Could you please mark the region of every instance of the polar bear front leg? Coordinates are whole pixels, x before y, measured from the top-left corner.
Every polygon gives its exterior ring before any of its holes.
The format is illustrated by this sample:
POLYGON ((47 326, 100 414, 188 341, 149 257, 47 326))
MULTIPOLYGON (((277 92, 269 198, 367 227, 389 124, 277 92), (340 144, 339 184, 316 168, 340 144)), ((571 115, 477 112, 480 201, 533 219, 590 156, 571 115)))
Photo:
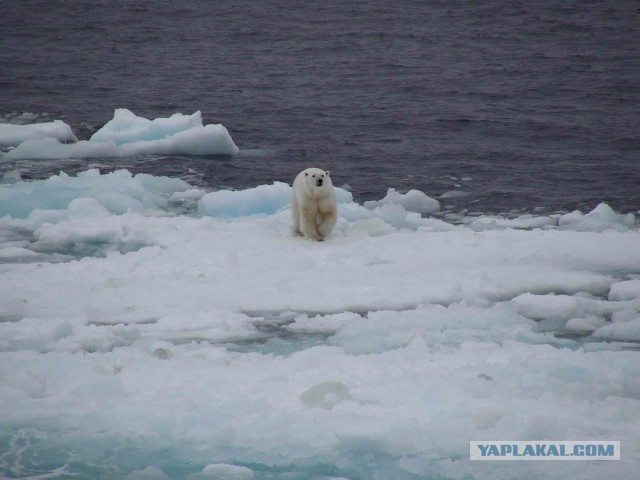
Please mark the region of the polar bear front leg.
POLYGON ((323 238, 327 237, 331 232, 336 224, 337 218, 337 211, 333 210, 322 214, 322 221, 318 224, 317 229, 319 235, 323 238))
POLYGON ((300 210, 299 205, 297 199, 293 195, 292 201, 292 205, 291 209, 292 215, 292 224, 291 229, 292 235, 297 236, 302 236, 303 234, 301 230, 300 223, 300 210))
POLYGON ((311 206, 307 205, 300 209, 300 228, 303 234, 307 238, 312 239, 321 242, 322 238, 317 229, 316 218, 318 212, 317 210, 317 206, 311 206))

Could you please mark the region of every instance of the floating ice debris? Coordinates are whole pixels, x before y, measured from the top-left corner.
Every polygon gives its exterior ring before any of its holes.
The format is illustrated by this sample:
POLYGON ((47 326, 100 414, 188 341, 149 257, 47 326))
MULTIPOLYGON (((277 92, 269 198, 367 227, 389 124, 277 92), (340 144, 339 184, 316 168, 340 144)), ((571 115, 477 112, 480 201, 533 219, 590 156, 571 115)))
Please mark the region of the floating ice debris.
POLYGON ((151 120, 136 115, 127 109, 115 109, 113 118, 91 136, 90 141, 95 142, 107 142, 111 141, 118 145, 147 141, 161 140, 183 131, 202 126, 202 119, 199 111, 191 115, 184 115, 179 112, 167 118, 158 118, 151 120))
POLYGON ((7 123, 0 123, 0 145, 9 146, 15 146, 27 141, 46 139, 54 139, 56 143, 60 142, 65 143, 76 142, 77 140, 70 126, 60 120, 55 120, 51 122, 22 125, 18 125, 7 123))
POLYGON ((434 213, 440 211, 440 203, 419 190, 411 190, 403 195, 391 187, 385 196, 382 200, 365 202, 364 206, 371 209, 388 205, 399 205, 409 212, 414 212, 424 214, 434 213))
POLYGON ((20 170, 12 170, 4 173, 2 178, 0 181, 0 183, 13 183, 22 180, 22 176, 20 170))
POLYGON ((441 199, 450 199, 461 198, 466 197, 470 195, 470 193, 465 191, 459 190, 453 190, 445 192, 438 197, 441 199))
MULTIPOLYGON (((189 115, 175 114, 168 118, 158 118, 151 120, 138 116, 125 109, 116 109, 113 118, 92 136, 90 140, 73 143, 63 143, 57 138, 44 138, 40 136, 24 140, 15 148, 4 155, 4 159, 45 158, 78 158, 115 157, 154 154, 168 155, 172 154, 183 155, 236 155, 239 151, 225 127, 219 124, 203 125, 200 112, 189 115)), ((0 124, 0 133, 9 126, 0 124)), ((27 125, 19 128, 31 127, 27 125)))
POLYGON ((610 206, 605 203, 601 203, 586 215, 578 211, 566 214, 560 217, 558 222, 560 229, 567 229, 579 231, 588 231, 599 232, 611 229, 623 231, 634 226, 635 222, 635 216, 630 213, 623 215, 617 214, 610 206))

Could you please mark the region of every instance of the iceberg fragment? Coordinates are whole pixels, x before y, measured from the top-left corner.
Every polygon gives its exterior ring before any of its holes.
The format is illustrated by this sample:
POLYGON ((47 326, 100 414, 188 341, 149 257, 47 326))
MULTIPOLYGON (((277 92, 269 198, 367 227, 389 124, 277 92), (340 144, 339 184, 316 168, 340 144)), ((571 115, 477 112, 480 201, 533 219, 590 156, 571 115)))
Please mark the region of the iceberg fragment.
POLYGON ((559 218, 558 224, 561 229, 568 229, 578 231, 583 231, 600 232, 611 229, 623 231, 633 227, 635 223, 635 216, 631 213, 622 215, 618 214, 606 203, 601 203, 590 212, 585 215, 579 211, 575 211, 564 215, 559 218))
POLYGON ((63 143, 56 138, 46 138, 39 136, 24 141, 3 156, 7 159, 46 159, 114 157, 154 154, 163 155, 236 155, 239 151, 226 128, 220 124, 203 125, 201 115, 199 111, 191 115, 175 114, 170 117, 151 120, 138 116, 125 109, 116 109, 113 118, 92 136, 90 140, 81 141, 69 144, 63 143))
POLYGON ((430 197, 423 192, 413 189, 404 194, 400 193, 391 187, 385 196, 382 200, 365 202, 364 206, 371 209, 378 207, 382 207, 386 205, 399 205, 408 211, 423 214, 437 213, 440 209, 440 203, 435 199, 430 197))
POLYGON ((184 115, 180 113, 176 113, 167 118, 158 118, 151 120, 136 115, 128 109, 121 108, 115 109, 113 117, 101 128, 93 134, 90 140, 94 142, 107 142, 112 141, 118 145, 143 141, 161 140, 182 131, 188 130, 195 127, 202 126, 201 112, 198 111, 191 115, 184 115))
POLYGON ((60 120, 55 120, 51 122, 37 123, 24 125, 4 124, 0 123, 0 145, 7 146, 13 146, 18 145, 29 140, 36 140, 48 138, 54 139, 62 143, 76 142, 77 140, 70 126, 60 120))

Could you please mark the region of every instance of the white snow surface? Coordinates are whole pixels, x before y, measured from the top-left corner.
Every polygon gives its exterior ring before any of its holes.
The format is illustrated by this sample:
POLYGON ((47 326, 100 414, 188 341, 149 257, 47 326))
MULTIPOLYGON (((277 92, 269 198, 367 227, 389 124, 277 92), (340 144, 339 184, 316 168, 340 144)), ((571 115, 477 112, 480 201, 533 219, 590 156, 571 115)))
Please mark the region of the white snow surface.
POLYGON ((0 344, 0 441, 5 450, 0 463, 0 475, 35 475, 28 459, 58 451, 47 472, 67 472, 71 463, 108 464, 121 478, 173 478, 171 464, 184 466, 179 478, 304 478, 393 479, 627 478, 640 468, 640 351, 640 230, 625 214, 603 220, 610 228, 556 220, 495 223, 488 229, 472 228, 472 221, 456 225, 408 211, 405 205, 387 203, 365 209, 346 195, 339 205, 340 219, 332 236, 320 243, 290 236, 286 184, 267 185, 240 192, 203 194, 182 181, 120 171, 103 175, 94 169, 74 177, 59 175, 44 181, 0 185, 0 344), (469 462, 469 440, 621 440, 621 462, 469 462), (114 444, 129 446, 145 454, 119 462, 114 444), (192 214, 177 213, 175 201, 190 202, 192 214))
POLYGON ((227 130, 222 124, 213 124, 203 125, 200 111, 191 115, 175 114, 167 118, 158 118, 151 120, 138 116, 126 109, 115 109, 113 118, 100 129, 88 140, 76 141, 69 127, 61 122, 55 122, 46 125, 58 126, 55 130, 51 127, 46 131, 48 135, 36 134, 42 129, 35 124, 19 126, 0 124, 0 144, 2 144, 3 132, 17 147, 4 154, 4 159, 50 159, 116 157, 151 154, 168 155, 236 155, 239 151, 227 130), (19 137, 13 133, 16 129, 22 132, 36 132, 30 137, 19 137), (70 136, 62 137, 59 131, 63 124, 70 136), (65 143, 71 140, 75 143, 65 143))

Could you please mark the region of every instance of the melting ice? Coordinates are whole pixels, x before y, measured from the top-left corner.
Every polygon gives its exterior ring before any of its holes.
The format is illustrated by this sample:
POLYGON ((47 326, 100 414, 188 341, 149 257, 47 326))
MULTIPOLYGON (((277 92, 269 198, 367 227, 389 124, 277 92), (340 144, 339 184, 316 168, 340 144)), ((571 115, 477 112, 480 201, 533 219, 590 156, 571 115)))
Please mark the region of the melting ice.
MULTIPOLYGON (((640 232, 634 215, 617 213, 604 203, 592 211, 546 216, 463 218, 453 224, 438 216, 439 203, 422 192, 404 194, 391 190, 381 201, 360 205, 345 190, 338 190, 340 219, 332 236, 321 244, 289 235, 289 184, 277 183, 240 191, 204 192, 179 180, 120 171, 104 174, 91 169, 76 176, 62 174, 40 181, 0 184, 0 476, 35 478, 105 478, 362 479, 629 478, 640 466, 640 365, 637 348, 640 337, 640 232), (469 440, 621 440, 621 462, 469 462, 469 440)), ((115 149, 148 141, 166 125, 144 122, 124 113, 100 135, 115 149), (115 125, 126 118, 132 123, 121 135, 115 125), (139 137, 127 135, 135 123, 139 137)), ((197 119, 177 117, 188 133, 197 119)))

